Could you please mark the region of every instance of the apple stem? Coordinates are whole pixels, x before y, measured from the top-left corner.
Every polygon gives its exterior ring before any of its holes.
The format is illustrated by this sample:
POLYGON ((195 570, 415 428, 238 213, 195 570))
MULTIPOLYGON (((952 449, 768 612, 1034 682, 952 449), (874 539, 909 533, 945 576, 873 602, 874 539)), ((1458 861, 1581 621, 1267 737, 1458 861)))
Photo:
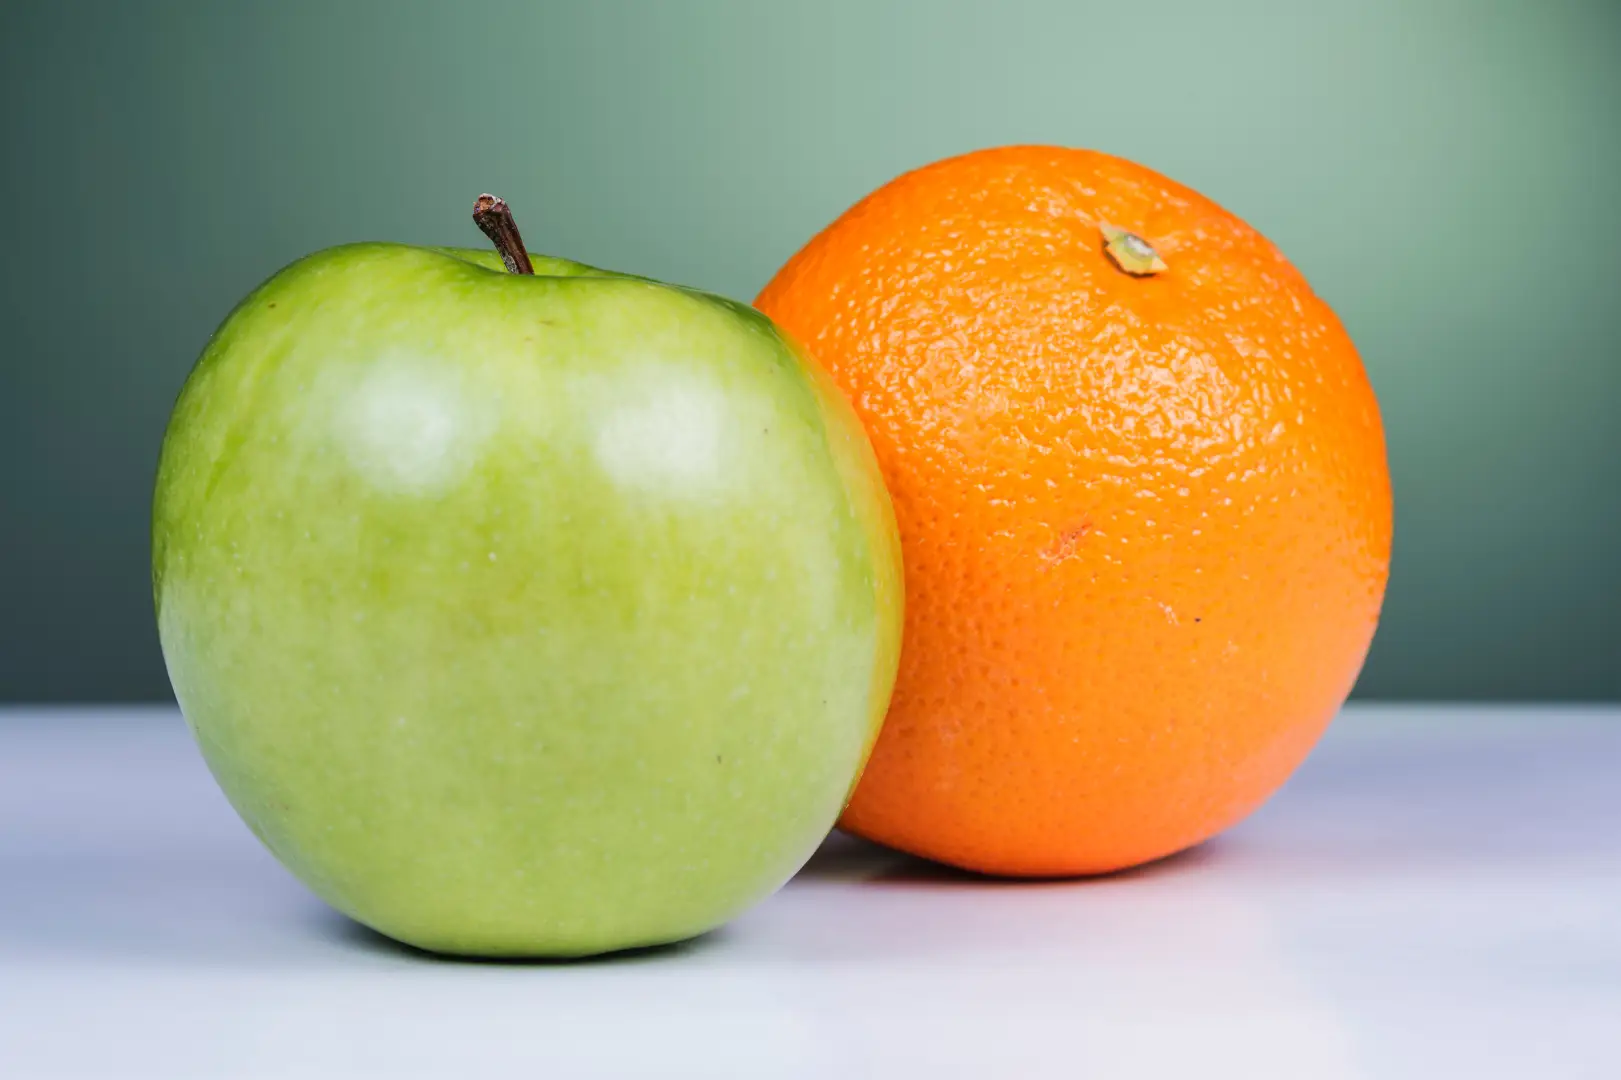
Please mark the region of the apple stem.
POLYGON ((508 204, 502 198, 482 193, 474 203, 473 218, 478 227, 493 243, 509 273, 531 275, 535 272, 508 204))

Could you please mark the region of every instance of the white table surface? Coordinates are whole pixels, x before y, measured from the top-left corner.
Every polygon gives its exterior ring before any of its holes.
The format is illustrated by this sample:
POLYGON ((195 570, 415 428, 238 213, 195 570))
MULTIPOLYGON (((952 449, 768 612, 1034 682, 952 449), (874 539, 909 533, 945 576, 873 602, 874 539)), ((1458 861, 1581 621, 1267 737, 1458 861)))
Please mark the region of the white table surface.
POLYGON ((221 798, 173 709, 0 710, 0 1077, 510 1077, 1259 1078, 1621 1078, 1621 709, 1352 707, 1285 791, 1253 818, 1205 848, 1140 871, 1091 881, 1022 885, 974 879, 836 836, 789 887, 724 930, 689 945, 596 962, 530 965, 444 961, 401 949, 325 909, 263 851, 221 798))

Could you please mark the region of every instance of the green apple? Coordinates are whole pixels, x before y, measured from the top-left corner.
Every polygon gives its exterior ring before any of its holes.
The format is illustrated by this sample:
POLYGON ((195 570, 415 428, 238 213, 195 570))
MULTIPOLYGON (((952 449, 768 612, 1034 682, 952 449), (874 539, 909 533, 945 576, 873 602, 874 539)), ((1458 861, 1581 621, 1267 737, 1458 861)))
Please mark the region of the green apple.
POLYGON ((163 445, 153 509, 153 583, 162 647, 175 692, 209 767, 248 826, 291 871, 334 907, 383 933, 426 950, 492 956, 574 956, 678 940, 713 928, 774 891, 801 866, 831 827, 858 777, 886 709, 899 653, 902 572, 892 509, 858 418, 815 363, 760 313, 716 296, 550 258, 519 259, 497 235, 502 253, 370 243, 323 250, 285 268, 241 302, 212 337, 178 399, 163 445))

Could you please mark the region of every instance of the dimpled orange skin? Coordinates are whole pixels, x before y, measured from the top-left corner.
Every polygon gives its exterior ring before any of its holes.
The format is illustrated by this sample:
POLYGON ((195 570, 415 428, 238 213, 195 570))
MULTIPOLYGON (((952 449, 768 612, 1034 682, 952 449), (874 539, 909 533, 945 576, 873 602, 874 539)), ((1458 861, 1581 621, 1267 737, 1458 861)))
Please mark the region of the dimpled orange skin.
POLYGON ((1357 352, 1334 314, 1268 240, 1210 201, 1144 167, 1094 151, 1014 146, 951 158, 900 177, 862 200, 797 253, 757 298, 757 306, 811 348, 852 400, 867 425, 895 501, 906 564, 906 627, 898 685, 876 749, 840 824, 852 832, 906 851, 981 872, 1027 876, 1091 874, 1133 866, 1194 845, 1246 816, 1279 787, 1309 751, 1353 686, 1375 629, 1388 574, 1393 513, 1380 414, 1357 352), (1154 246, 1168 267, 1153 277, 1129 277, 1105 254, 1101 222, 1135 232, 1154 246))

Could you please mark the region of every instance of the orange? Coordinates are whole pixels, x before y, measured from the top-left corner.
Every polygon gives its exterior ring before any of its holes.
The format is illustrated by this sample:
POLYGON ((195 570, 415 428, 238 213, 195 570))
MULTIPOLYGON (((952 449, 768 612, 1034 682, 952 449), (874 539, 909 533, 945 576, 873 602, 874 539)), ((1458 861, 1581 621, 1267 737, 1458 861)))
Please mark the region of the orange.
POLYGON ((845 391, 866 423, 896 505, 907 572, 905 637, 897 689, 876 748, 840 825, 896 849, 1004 876, 1110 872, 1200 843, 1257 808, 1304 758, 1351 689, 1375 629, 1387 577, 1393 513, 1380 414, 1357 352, 1335 315, 1269 241, 1208 199, 1144 167, 1096 151, 1014 146, 955 157, 901 176, 865 198, 803 247, 760 294, 756 305, 809 347, 845 391))

